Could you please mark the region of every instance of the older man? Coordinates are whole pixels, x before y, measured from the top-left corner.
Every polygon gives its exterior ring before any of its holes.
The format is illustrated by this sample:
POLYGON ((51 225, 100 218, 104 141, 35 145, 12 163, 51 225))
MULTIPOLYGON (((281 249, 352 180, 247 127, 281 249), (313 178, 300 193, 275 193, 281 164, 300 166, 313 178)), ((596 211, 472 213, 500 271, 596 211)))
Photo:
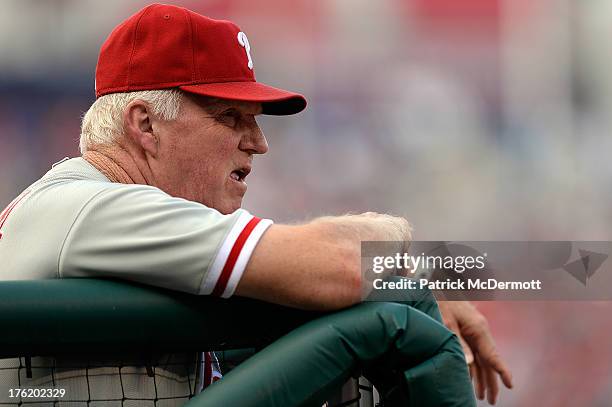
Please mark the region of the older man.
MULTIPOLYGON (((232 22, 213 20, 176 6, 149 5, 117 27, 102 46, 96 72, 96 100, 83 118, 80 146, 83 157, 63 160, 14 200, 0 215, 0 257, 4 263, 0 276, 2 280, 75 277, 116 277, 195 294, 228 297, 238 295, 305 309, 334 310, 351 306, 361 300, 360 242, 379 240, 410 241, 410 226, 405 219, 377 213, 321 218, 299 225, 279 225, 252 215, 241 207, 255 155, 267 153, 269 146, 255 119, 258 114, 285 115, 301 112, 307 104, 303 96, 255 82, 251 46, 246 35, 232 22)), ((488 389, 490 403, 495 401, 498 392, 497 375, 510 387, 510 374, 497 354, 484 318, 468 303, 444 304, 442 309, 446 323, 466 338, 466 350, 475 354, 474 372, 479 397, 488 389)))

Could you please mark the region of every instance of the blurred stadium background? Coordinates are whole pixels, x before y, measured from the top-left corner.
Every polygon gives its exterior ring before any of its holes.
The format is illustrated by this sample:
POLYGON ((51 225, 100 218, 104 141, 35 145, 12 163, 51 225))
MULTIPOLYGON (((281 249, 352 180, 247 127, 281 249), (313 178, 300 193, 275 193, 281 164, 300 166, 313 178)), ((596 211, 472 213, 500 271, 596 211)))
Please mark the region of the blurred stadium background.
MULTIPOLYGON (((256 160, 245 205, 253 213, 281 222, 301 220, 316 215, 372 210, 406 216, 414 224, 418 240, 612 240, 612 46, 612 1, 529 0, 193 0, 173 2, 212 17, 235 20, 249 36, 258 80, 304 93, 310 102, 307 111, 294 118, 261 117, 260 123, 271 145, 269 154, 256 160)), ((93 101, 94 71, 99 47, 113 26, 149 2, 110 0, 3 0, 0 15, 0 207, 4 207, 23 189, 64 156, 77 156, 80 118, 93 101)), ((560 302, 480 303, 479 307, 489 318, 501 352, 513 368, 516 390, 502 392, 500 406, 609 406, 612 399, 612 306, 608 303, 560 302)))

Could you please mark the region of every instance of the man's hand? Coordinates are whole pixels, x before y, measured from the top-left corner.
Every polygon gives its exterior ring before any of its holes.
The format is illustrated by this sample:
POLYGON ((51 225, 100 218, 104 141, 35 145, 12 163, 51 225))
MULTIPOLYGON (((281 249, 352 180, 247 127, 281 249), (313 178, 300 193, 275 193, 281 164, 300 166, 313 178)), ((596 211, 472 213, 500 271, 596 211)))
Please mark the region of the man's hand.
POLYGON ((463 347, 471 376, 475 383, 476 397, 483 401, 486 391, 489 404, 495 404, 499 391, 497 375, 499 375, 507 388, 513 388, 511 372, 498 353, 486 319, 472 304, 466 301, 440 301, 439 306, 445 325, 455 333, 459 338, 463 347))

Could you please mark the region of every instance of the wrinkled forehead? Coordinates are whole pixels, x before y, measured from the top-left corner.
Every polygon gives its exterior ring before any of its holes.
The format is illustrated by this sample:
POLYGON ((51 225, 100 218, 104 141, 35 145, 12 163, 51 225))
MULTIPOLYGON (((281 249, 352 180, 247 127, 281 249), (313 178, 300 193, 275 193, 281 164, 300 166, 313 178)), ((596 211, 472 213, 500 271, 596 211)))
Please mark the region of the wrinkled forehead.
POLYGON ((229 109, 235 109, 246 115, 258 115, 262 113, 262 104, 258 102, 253 102, 216 98, 191 94, 187 94, 188 98, 211 114, 221 113, 222 112, 229 109))

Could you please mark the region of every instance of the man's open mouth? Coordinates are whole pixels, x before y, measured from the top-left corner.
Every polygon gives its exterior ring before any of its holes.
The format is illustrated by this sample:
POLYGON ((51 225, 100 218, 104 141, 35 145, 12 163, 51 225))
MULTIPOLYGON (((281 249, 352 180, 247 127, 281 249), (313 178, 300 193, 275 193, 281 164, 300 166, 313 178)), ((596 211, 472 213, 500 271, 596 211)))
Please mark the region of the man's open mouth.
POLYGON ((250 172, 250 168, 239 168, 241 169, 234 170, 230 175, 231 178, 236 181, 243 182, 247 176, 250 172))

